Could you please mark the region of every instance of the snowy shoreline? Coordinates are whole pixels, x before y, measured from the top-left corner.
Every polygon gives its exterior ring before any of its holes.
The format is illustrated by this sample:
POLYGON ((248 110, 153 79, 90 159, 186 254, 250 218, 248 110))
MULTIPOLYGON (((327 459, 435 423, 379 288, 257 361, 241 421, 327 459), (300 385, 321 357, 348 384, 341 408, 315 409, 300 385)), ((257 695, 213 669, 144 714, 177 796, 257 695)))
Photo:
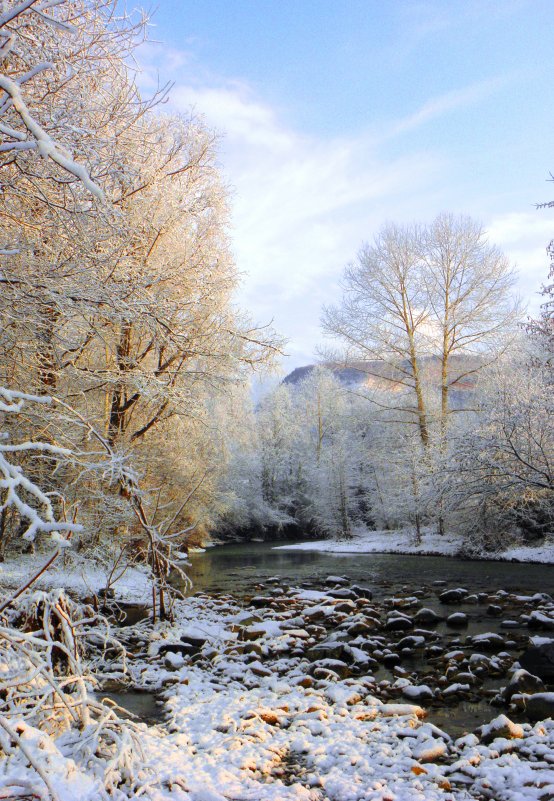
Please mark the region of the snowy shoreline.
POLYGON ((352 554, 389 554, 431 556, 440 556, 463 559, 465 561, 498 561, 545 564, 554 564, 554 542, 537 546, 522 546, 509 548, 499 553, 483 553, 469 556, 462 553, 462 542, 460 538, 447 535, 441 535, 429 530, 423 532, 420 544, 414 545, 414 532, 410 529, 395 531, 367 531, 355 533, 351 540, 317 540, 278 546, 274 546, 273 550, 290 550, 315 551, 323 553, 352 554))
MULTIPOLYGON (((117 650, 100 663, 94 697, 110 697, 110 686, 153 695, 164 704, 158 724, 117 722, 118 741, 127 743, 120 760, 112 745, 93 759, 85 744, 93 736, 93 728, 77 733, 73 728, 53 737, 26 723, 23 730, 37 763, 56 788, 59 801, 123 801, 140 796, 147 801, 431 801, 544 801, 544 788, 554 783, 554 769, 547 756, 554 747, 553 720, 518 723, 493 708, 484 724, 458 737, 433 724, 430 706, 441 694, 446 705, 476 693, 461 677, 496 675, 507 683, 515 676, 517 650, 506 653, 507 642, 490 633, 456 646, 430 630, 418 635, 425 603, 436 603, 444 588, 422 587, 419 597, 394 597, 376 603, 368 590, 346 588, 333 576, 306 589, 270 581, 263 596, 240 599, 228 594, 204 594, 176 602, 176 622, 151 624, 151 620, 113 630, 133 655, 125 666, 117 650), (432 649, 435 679, 389 665, 388 681, 376 659, 385 660, 390 648, 421 647, 432 649), (409 627, 395 625, 414 617, 409 627)), ((501 605, 505 616, 546 614, 554 625, 554 605, 544 596, 510 596, 501 590, 486 601, 501 605)), ((0 762, 0 787, 28 784, 38 793, 41 784, 20 753, 0 762)), ((472 602, 477 614, 481 608, 476 595, 472 602)), ((539 697, 548 702, 553 692, 539 697)))
MULTIPOLYGON (((92 560, 69 554, 69 564, 64 564, 63 554, 36 582, 33 589, 48 590, 58 586, 82 598, 96 594, 109 584, 110 566, 102 566, 92 560)), ((42 567, 49 557, 48 552, 39 552, 35 554, 20 554, 3 563, 0 563, 0 589, 15 589, 19 587, 42 567)), ((124 602, 141 603, 149 603, 151 598, 151 585, 147 569, 131 565, 113 583, 118 599, 124 602)))

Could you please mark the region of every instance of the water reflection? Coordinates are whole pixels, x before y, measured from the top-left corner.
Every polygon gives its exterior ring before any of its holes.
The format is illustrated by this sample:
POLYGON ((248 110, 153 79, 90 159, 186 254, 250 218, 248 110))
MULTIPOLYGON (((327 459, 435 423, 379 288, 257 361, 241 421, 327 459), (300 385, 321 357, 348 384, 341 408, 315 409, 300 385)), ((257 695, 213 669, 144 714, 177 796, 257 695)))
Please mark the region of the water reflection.
POLYGON ((277 543, 252 543, 228 545, 209 549, 204 553, 191 555, 190 575, 194 584, 193 590, 234 592, 239 594, 250 591, 255 584, 261 584, 270 577, 278 577, 286 584, 291 582, 297 585, 306 580, 320 580, 331 574, 345 575, 354 583, 359 583, 372 588, 377 596, 384 594, 401 593, 405 587, 410 591, 443 579, 451 586, 467 586, 471 592, 504 590, 523 593, 550 592, 554 586, 554 566, 484 561, 464 561, 446 557, 424 556, 409 556, 393 554, 333 554, 304 551, 273 550, 273 546, 283 544, 277 543))

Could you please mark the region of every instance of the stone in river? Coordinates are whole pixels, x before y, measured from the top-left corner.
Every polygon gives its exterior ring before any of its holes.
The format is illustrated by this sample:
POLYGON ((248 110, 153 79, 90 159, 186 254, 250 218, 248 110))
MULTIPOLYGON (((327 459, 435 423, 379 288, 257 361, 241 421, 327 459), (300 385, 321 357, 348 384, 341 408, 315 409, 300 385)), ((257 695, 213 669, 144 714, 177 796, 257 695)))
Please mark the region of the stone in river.
POLYGON ((339 585, 346 586, 350 584, 350 581, 345 577, 335 576, 331 575, 326 578, 324 582, 325 585, 330 586, 339 585))
POLYGON ((530 673, 546 681, 554 681, 554 640, 546 640, 530 647, 525 651, 519 659, 520 666, 530 673))
POLYGON ((489 605, 486 610, 488 615, 497 617, 501 615, 503 611, 502 607, 496 604, 489 604, 489 605))
POLYGON ((372 599, 373 595, 371 590, 365 587, 361 587, 357 585, 352 585, 351 590, 356 593, 357 597, 364 598, 370 600, 372 599))
MULTIPOLYGON (((347 631, 349 635, 354 636, 368 634, 372 632, 375 629, 363 621, 357 621, 348 627, 347 631)), ((369 620, 373 620, 370 617, 369 620)))
POLYGON ((444 699, 450 699, 455 698, 469 694, 470 690, 470 685, 466 683, 453 683, 445 688, 442 693, 444 699))
POLYGON ((409 635, 404 637, 397 643, 397 647, 400 648, 421 649, 425 647, 426 642, 423 636, 409 635))
POLYGON ((395 616, 388 618, 385 624, 385 629, 389 631, 406 631, 412 629, 414 625, 412 620, 406 616, 395 616))
POLYGON ((452 614, 448 616, 447 621, 447 625, 454 627, 464 627, 468 625, 468 619, 467 615, 461 612, 457 612, 452 614))
POLYGON ((417 685, 415 686, 411 685, 403 688, 402 693, 405 697, 411 700, 418 701, 432 700, 434 698, 434 694, 431 688, 427 685, 417 685))
POLYGON ((422 608, 417 611, 413 618, 414 622, 420 624, 424 624, 428 625, 437 624, 445 618, 439 615, 431 609, 427 608, 422 608))
POLYGON ((440 602, 445 604, 460 603, 465 599, 468 594, 468 590, 464 588, 456 588, 454 589, 450 589, 443 592, 439 595, 440 602))
POLYGON ((346 600, 355 601, 358 597, 356 593, 352 589, 344 588, 334 589, 328 590, 326 594, 331 597, 337 599, 342 600, 346 600))
POLYGON ((527 694, 540 693, 545 690, 544 684, 540 678, 530 673, 524 669, 520 669, 515 672, 511 678, 509 683, 503 693, 503 697, 506 702, 509 702, 514 694, 527 694))
POLYGON ((554 717, 554 692, 547 692, 530 695, 525 700, 525 711, 530 720, 536 721, 554 717))
POLYGON ((471 637, 471 642, 473 645, 486 650, 491 650, 493 651, 498 649, 504 647, 504 640, 502 636, 493 632, 487 632, 471 637))
POLYGON ((454 673, 453 677, 457 683, 473 685, 477 684, 479 680, 472 672, 468 670, 469 671, 462 671, 454 673))
POLYGON ((545 613, 537 610, 532 612, 529 617, 528 624, 529 628, 535 628, 550 631, 554 631, 554 617, 549 614, 545 614, 545 613))

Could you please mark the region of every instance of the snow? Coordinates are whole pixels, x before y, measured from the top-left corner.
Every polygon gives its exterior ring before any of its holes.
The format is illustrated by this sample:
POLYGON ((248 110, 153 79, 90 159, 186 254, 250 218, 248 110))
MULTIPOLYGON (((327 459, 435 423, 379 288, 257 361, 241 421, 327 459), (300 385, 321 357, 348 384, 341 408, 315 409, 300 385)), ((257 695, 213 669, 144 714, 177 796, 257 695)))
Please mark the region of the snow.
MULTIPOLYGON (((81 597, 96 593, 106 585, 110 567, 103 569, 96 561, 81 559, 75 553, 67 554, 65 566, 62 555, 34 585, 38 589, 49 589, 53 587, 62 587, 70 592, 81 597)), ((13 556, 7 563, 0 563, 0 587, 5 588, 17 588, 42 567, 48 556, 43 553, 13 556)), ((138 567, 129 567, 122 576, 113 585, 119 600, 131 603, 149 602, 151 598, 151 587, 146 570, 138 567)))
MULTIPOLYGON (((485 730, 488 736, 498 735, 489 746, 472 733, 452 743, 450 736, 425 720, 425 709, 412 703, 384 703, 372 695, 373 677, 318 682, 304 686, 299 683, 306 675, 306 664, 298 659, 280 657, 279 646, 287 637, 280 620, 271 619, 272 610, 265 610, 258 643, 272 648, 273 656, 263 661, 240 652, 241 639, 234 630, 241 619, 247 627, 248 612, 230 600, 196 597, 178 603, 175 624, 160 624, 150 632, 152 645, 179 641, 184 634, 206 637, 204 666, 170 657, 168 670, 150 647, 148 658, 133 661, 130 668, 137 685, 161 689, 168 720, 162 725, 122 723, 118 734, 112 775, 106 758, 99 757, 94 748, 94 732, 90 726, 81 732, 69 730, 55 740, 27 723, 21 723, 21 737, 36 767, 32 769, 20 751, 0 763, 0 794, 15 795, 15 788, 61 801, 123 801, 139 797, 149 801, 351 801, 467 801, 481 797, 504 801, 539 801, 554 780, 554 769, 547 758, 554 747, 554 721, 514 726, 502 715, 485 730), (41 770, 55 794, 47 792, 36 770, 41 770), (508 741, 503 735, 510 730, 518 737, 508 741), (110 774, 109 791, 104 788, 110 774)), ((305 613, 321 598, 302 598, 305 613)))
MULTIPOLYGON (((141 624, 142 636, 149 632, 144 655, 129 661, 129 670, 135 686, 159 692, 164 703, 165 721, 157 726, 120 721, 113 731, 112 749, 97 750, 94 726, 50 737, 27 722, 10 722, 21 727, 21 739, 34 763, 18 751, 0 762, 0 797, 14 795, 16 787, 45 801, 127 801, 131 798, 159 801, 462 801, 487 797, 496 801, 544 801, 545 787, 554 783, 554 768, 547 757, 554 750, 554 721, 515 725, 503 714, 474 734, 455 740, 425 719, 430 690, 427 685, 411 686, 404 678, 396 681, 408 702, 384 701, 374 696, 376 681, 372 675, 341 679, 310 679, 310 662, 294 656, 295 643, 307 633, 297 623, 330 598, 324 593, 293 589, 289 595, 295 602, 288 615, 268 607, 253 609, 229 598, 198 596, 177 602, 175 623, 141 624), (158 657, 162 644, 179 643, 187 636, 205 640, 200 651, 202 663, 170 652, 158 657), (256 636, 254 653, 245 652, 246 632, 256 636), (54 793, 46 791, 43 774, 54 793), (251 625, 254 615, 263 619, 251 625)), ((457 683, 448 688, 453 692, 468 691, 468 685, 457 683)), ((0 725, 0 748, 7 742, 0 725)))
MULTIPOLYGON (((314 551, 330 553, 395 553, 421 555, 455 556, 463 550, 463 543, 460 537, 450 534, 439 535, 434 528, 429 527, 422 530, 421 542, 416 545, 414 528, 372 531, 358 528, 351 539, 345 540, 328 539, 277 546, 273 550, 293 550, 314 551)), ((492 553, 483 552, 478 558, 490 560, 546 563, 554 563, 554 543, 506 549, 505 551, 492 553)))

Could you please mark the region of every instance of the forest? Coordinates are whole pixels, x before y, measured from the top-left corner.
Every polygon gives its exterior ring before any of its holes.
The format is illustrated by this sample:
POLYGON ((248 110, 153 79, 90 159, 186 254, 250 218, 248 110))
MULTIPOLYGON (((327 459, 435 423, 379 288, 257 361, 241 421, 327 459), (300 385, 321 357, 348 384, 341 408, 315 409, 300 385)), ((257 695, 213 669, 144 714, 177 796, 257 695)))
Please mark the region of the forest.
MULTIPOLYGON (((161 736, 150 749, 167 767, 156 785, 139 773, 141 724, 126 724, 91 694, 92 677, 133 648, 113 628, 108 607, 118 580, 135 572, 147 581, 152 624, 185 626, 184 644, 196 649, 194 619, 204 617, 207 627, 242 626, 239 609, 186 605, 188 553, 209 544, 285 539, 350 541, 366 532, 406 532, 416 550, 426 532, 455 539, 459 556, 498 555, 509 546, 549 544, 554 528, 554 251, 547 249, 540 314, 532 318, 517 295, 515 269, 476 219, 451 212, 410 224, 387 223, 366 243, 352 242, 353 261, 344 269, 341 297, 321 311, 322 342, 318 362, 282 377, 278 367, 288 345, 274 325, 256 321, 235 303, 240 270, 234 259, 230 229, 231 192, 219 165, 218 135, 200 115, 166 112, 170 84, 145 97, 132 59, 146 35, 147 17, 126 13, 112 0, 12 0, 0 4, 0 415, 0 569, 6 569, 0 601, 0 755, 9 766, 0 770, 0 798, 57 800, 145 798, 208 801, 249 798, 350 799, 350 795, 284 789, 223 792, 239 779, 210 780, 211 791, 175 778, 167 744, 161 736), (46 592, 37 586, 55 562, 68 574, 103 572, 103 587, 93 587, 86 605, 62 588, 46 592), (256 399, 250 385, 255 375, 273 376, 273 386, 256 399), (21 585, 10 585, 11 568, 20 565, 26 574, 21 585)), ((149 636, 165 641, 166 670, 178 669, 186 652, 168 649, 164 628, 149 636)), ((389 798, 449 798, 440 782, 416 797, 412 786, 389 798)), ((223 708, 216 723, 227 732, 223 708)))

